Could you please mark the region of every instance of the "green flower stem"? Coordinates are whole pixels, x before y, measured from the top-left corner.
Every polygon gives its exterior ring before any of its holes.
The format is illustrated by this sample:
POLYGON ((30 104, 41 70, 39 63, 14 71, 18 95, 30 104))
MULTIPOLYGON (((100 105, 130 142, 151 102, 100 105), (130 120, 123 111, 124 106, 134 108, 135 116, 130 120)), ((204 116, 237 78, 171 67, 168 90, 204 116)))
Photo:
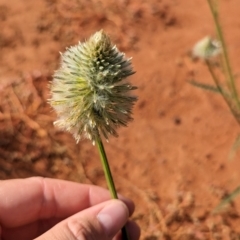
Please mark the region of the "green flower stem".
POLYGON ((223 57, 227 74, 227 76, 229 80, 229 85, 230 85, 233 96, 237 105, 238 110, 240 110, 240 102, 238 97, 238 93, 236 88, 233 74, 231 68, 229 60, 226 46, 222 31, 222 29, 220 25, 218 17, 218 13, 212 1, 213 0, 207 0, 213 17, 215 23, 217 34, 222 46, 223 52, 223 57))
POLYGON ((96 140, 96 144, 100 155, 101 161, 103 168, 105 176, 111 195, 113 199, 118 199, 118 198, 115 186, 111 172, 110 167, 108 163, 108 161, 104 147, 101 139, 100 138, 96 140))
MULTIPOLYGON (((105 176, 111 195, 113 199, 118 199, 118 198, 115 186, 108 161, 106 154, 101 138, 99 137, 96 141, 96 143, 101 160, 101 161, 103 168, 105 176)), ((121 231, 122 231, 122 239, 125 240, 130 240, 127 233, 125 226, 124 226, 121 231)))
POLYGON ((220 83, 219 82, 219 81, 212 68, 212 66, 210 62, 208 61, 210 60, 205 60, 206 64, 211 75, 214 81, 216 86, 223 97, 226 103, 230 109, 234 117, 239 125, 240 125, 240 119, 236 112, 232 106, 231 101, 229 101, 228 97, 227 97, 225 92, 223 90, 220 83))

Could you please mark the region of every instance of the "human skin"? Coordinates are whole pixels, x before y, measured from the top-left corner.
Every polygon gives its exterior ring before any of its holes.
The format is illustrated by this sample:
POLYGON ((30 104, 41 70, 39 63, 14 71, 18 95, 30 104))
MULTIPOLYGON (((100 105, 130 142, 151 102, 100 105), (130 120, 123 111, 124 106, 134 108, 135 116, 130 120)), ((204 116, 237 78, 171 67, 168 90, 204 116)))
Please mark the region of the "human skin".
POLYGON ((134 205, 132 201, 119 195, 119 200, 110 200, 110 196, 108 191, 100 187, 60 180, 37 177, 32 178, 24 179, 4 180, 0 182, 0 240, 26 240, 34 239, 41 240, 45 239, 52 240, 58 239, 59 240, 75 240, 96 239, 101 240, 120 239, 120 230, 127 222, 127 229, 131 240, 138 240, 140 233, 139 227, 134 223, 127 220, 131 216, 134 210, 134 205))

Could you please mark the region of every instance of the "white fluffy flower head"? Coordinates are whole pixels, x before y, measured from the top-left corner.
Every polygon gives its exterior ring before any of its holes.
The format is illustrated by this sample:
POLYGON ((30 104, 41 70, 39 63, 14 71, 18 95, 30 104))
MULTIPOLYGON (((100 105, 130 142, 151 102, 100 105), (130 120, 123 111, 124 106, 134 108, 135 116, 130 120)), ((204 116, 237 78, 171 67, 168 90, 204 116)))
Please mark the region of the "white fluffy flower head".
POLYGON ((89 139, 94 143, 102 134, 107 140, 109 135, 118 136, 116 129, 120 126, 127 126, 127 124, 132 118, 131 116, 134 103, 137 99, 134 95, 133 97, 130 92, 136 88, 128 82, 127 77, 133 74, 131 63, 131 59, 126 59, 124 53, 119 52, 117 48, 111 42, 109 37, 101 30, 93 35, 85 42, 69 48, 62 55, 61 67, 54 73, 53 80, 50 85, 51 96, 49 102, 56 112, 58 116, 58 120, 54 124, 64 130, 70 131, 78 142, 82 136, 89 139))
POLYGON ((193 48, 192 53, 194 57, 197 57, 203 59, 208 59, 212 57, 217 56, 220 52, 221 54, 221 45, 219 41, 217 40, 212 39, 212 38, 208 36, 206 37, 205 37, 196 43, 194 47, 193 48))

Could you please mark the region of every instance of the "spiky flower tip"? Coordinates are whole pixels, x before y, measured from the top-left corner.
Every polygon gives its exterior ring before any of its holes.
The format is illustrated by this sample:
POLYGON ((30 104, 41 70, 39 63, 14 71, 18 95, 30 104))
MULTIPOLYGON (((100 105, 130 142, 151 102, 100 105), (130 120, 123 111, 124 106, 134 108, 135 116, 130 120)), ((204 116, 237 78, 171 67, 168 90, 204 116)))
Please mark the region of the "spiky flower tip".
POLYGON ((118 136, 116 129, 120 126, 127 126, 127 124, 132 118, 131 116, 134 103, 137 99, 136 97, 131 95, 130 91, 137 88, 131 85, 126 78, 134 73, 131 64, 131 59, 125 58, 125 54, 118 51, 117 47, 111 43, 110 39, 102 30, 97 32, 93 35, 85 42, 69 48, 62 55, 61 65, 54 75, 50 87, 51 97, 48 101, 58 114, 58 119, 53 123, 57 126, 72 133, 78 143, 82 136, 94 142, 102 135, 108 140, 109 135, 118 136))
POLYGON ((194 57, 197 57, 205 60, 215 56, 219 54, 221 51, 221 45, 219 41, 217 40, 212 39, 212 38, 208 36, 206 37, 205 37, 196 43, 194 47, 193 48, 192 53, 194 57))

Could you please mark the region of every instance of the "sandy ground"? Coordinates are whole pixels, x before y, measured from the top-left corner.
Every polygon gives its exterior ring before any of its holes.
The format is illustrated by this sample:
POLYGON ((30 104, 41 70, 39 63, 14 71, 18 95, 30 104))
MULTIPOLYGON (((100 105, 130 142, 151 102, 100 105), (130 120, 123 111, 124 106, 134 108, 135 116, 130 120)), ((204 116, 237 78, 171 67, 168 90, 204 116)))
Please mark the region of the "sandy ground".
MULTIPOLYGON (((200 61, 193 61, 189 56, 189 52, 196 41, 208 35, 214 36, 214 28, 207 1, 199 0, 192 1, 184 0, 153 0, 149 1, 123 0, 116 1, 112 0, 101 1, 93 0, 43 0, 35 1, 13 0, 0 0, 0 122, 0 179, 19 178, 34 176, 52 177, 106 186, 97 151, 89 141, 83 140, 77 146, 71 135, 54 128, 52 123, 56 117, 46 102, 49 95, 47 86, 55 69, 59 66, 59 52, 63 52, 65 48, 87 38, 96 31, 102 29, 109 34, 120 50, 133 57, 133 63, 136 74, 130 78, 132 83, 138 87, 137 94, 139 99, 134 110, 134 121, 126 128, 119 131, 119 138, 111 138, 109 143, 105 144, 118 191, 134 200, 136 204, 136 211, 133 217, 142 228, 142 240, 175 239, 179 240, 196 239, 240 239, 240 202, 238 198, 217 215, 211 213, 223 198, 240 185, 240 170, 239 154, 229 161, 229 151, 239 132, 239 127, 220 95, 198 89, 187 83, 190 79, 212 84, 212 80, 204 64, 200 61)), ((222 22, 234 71, 238 78, 239 72, 240 40, 240 20, 239 16, 240 2, 235 0, 222 1, 220 9, 222 22)))

